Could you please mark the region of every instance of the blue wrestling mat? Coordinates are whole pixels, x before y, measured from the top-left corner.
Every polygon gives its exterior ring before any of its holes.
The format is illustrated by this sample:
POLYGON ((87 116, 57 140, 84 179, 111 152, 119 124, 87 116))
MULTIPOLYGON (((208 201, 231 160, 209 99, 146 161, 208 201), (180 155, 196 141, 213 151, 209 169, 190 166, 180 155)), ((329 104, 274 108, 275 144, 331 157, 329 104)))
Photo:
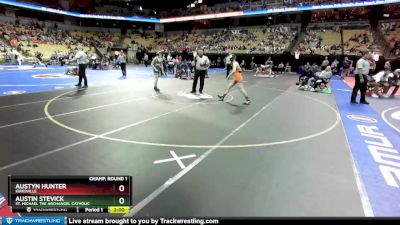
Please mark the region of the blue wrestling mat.
MULTIPOLYGON (((24 65, 20 66, 16 65, 0 65, 0 96, 38 92, 51 91, 65 89, 75 88, 74 86, 78 80, 78 76, 70 76, 64 75, 68 66, 52 66, 46 67, 42 66, 34 67, 31 65, 24 65)), ((133 82, 132 78, 153 79, 153 75, 151 67, 137 66, 128 66, 127 71, 127 80, 121 78, 121 70, 95 70, 87 69, 86 72, 90 86, 112 85, 117 84, 122 82, 126 83, 133 82)), ((223 69, 210 69, 209 74, 226 71, 223 69)), ((168 76, 162 76, 161 79, 169 79, 174 77, 170 75, 168 76)))
POLYGON ((332 79, 331 83, 340 113, 356 168, 361 179, 362 185, 366 192, 361 195, 364 208, 370 211, 370 214, 375 216, 396 217, 400 216, 400 135, 386 123, 383 120, 379 114, 368 105, 350 103, 351 89, 342 81, 338 79, 332 79))

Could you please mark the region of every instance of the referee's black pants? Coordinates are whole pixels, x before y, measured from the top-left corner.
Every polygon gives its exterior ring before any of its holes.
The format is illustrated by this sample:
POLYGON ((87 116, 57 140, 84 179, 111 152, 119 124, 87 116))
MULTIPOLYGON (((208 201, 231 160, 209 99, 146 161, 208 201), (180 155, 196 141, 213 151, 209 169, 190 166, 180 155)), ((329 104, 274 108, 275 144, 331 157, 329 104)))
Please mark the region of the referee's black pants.
POLYGON ((232 65, 231 64, 227 64, 226 67, 227 67, 226 76, 227 78, 232 68, 232 65))
POLYGON ((351 99, 352 102, 356 101, 357 94, 360 89, 361 95, 360 102, 366 102, 365 96, 367 88, 367 81, 368 83, 367 76, 365 75, 363 75, 363 79, 364 81, 362 84, 360 81, 360 77, 359 75, 355 75, 355 84, 353 88, 351 99))
POLYGON ((78 85, 81 85, 82 81, 83 78, 84 81, 84 86, 88 86, 87 81, 86 73, 86 69, 87 65, 85 64, 79 64, 79 68, 78 72, 79 76, 79 81, 78 85))
POLYGON ((199 92, 201 93, 203 90, 205 77, 207 73, 207 70, 195 70, 194 75, 193 85, 192 88, 192 92, 196 92, 198 79, 200 78, 200 87, 199 92))
POLYGON ((121 71, 122 71, 122 75, 126 77, 126 63, 120 63, 121 71))

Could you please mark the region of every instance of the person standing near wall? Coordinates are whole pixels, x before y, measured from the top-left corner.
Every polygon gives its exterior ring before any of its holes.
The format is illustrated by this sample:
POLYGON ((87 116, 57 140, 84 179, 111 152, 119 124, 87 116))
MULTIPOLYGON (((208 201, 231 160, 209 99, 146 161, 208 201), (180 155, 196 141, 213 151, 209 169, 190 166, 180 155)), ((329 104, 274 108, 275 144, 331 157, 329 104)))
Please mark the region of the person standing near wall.
POLYGON ((121 69, 123 77, 126 78, 126 66, 127 58, 123 50, 121 50, 119 56, 118 55, 118 60, 120 64, 121 69))
POLYGON ((149 66, 148 65, 148 62, 149 58, 147 54, 148 53, 144 53, 144 60, 143 58, 145 67, 149 66))
POLYGON ((221 57, 218 57, 217 59, 216 66, 217 68, 221 68, 221 57))
POLYGON ((345 58, 342 63, 342 68, 341 79, 343 79, 350 74, 351 69, 352 65, 352 61, 347 58, 349 57, 345 57, 345 58))
POLYGON ((327 56, 326 56, 321 65, 321 69, 324 70, 325 70, 326 67, 329 66, 330 63, 327 56))

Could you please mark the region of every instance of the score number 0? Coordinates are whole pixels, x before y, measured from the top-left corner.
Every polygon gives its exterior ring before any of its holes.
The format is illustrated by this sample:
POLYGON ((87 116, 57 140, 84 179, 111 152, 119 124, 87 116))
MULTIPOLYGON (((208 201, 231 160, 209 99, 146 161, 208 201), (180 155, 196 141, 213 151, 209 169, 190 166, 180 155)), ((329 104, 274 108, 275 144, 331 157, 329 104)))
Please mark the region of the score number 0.
MULTIPOLYGON (((122 205, 126 202, 125 201, 124 197, 120 197, 118 201, 120 205, 122 205)), ((123 185, 119 185, 118 189, 120 192, 124 192, 125 190, 125 186, 123 185)))

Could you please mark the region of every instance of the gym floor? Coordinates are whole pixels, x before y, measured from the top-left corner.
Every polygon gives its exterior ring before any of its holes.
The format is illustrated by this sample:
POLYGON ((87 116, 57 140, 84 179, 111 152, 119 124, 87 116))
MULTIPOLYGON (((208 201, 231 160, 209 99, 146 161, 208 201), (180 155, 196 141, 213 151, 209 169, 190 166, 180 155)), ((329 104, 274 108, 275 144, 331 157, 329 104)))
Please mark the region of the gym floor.
MULTIPOLYGON (((7 175, 131 175, 133 179, 133 206, 129 215, 136 216, 174 216, 178 217, 201 216, 217 217, 282 216, 365 216, 381 215, 386 216, 400 215, 396 205, 381 205, 369 201, 370 193, 350 144, 352 138, 344 127, 336 93, 350 95, 348 91, 335 91, 335 95, 296 90, 297 75, 283 74, 274 78, 253 77, 251 72, 245 72, 245 86, 252 101, 250 106, 243 105, 244 98, 236 87, 227 97, 225 102, 217 102, 216 95, 224 90, 227 84, 223 70, 213 70, 205 83, 205 98, 188 94, 191 88, 192 81, 169 78, 159 80, 160 95, 152 90, 152 74, 150 68, 129 66, 127 80, 120 79, 120 71, 89 71, 89 89, 79 90, 71 87, 76 78, 55 81, 50 78, 41 83, 51 84, 49 89, 33 89, 30 93, 0 97, 0 193, 7 194, 7 175), (62 90, 53 90, 63 84, 62 90)), ((4 92, 39 85, 35 83, 29 86, 29 78, 27 84, 3 83, 4 92)), ((399 133, 392 127, 396 136, 390 136, 393 143, 400 145, 399 133)), ((389 107, 396 111, 399 101, 396 97, 389 107)), ((44 73, 41 71, 17 71, 22 74, 44 73)), ((58 73, 62 69, 54 67, 47 73, 58 73)), ((1 79, 12 79, 0 71, 1 79)), ((400 198, 391 195, 398 203, 400 198)))

